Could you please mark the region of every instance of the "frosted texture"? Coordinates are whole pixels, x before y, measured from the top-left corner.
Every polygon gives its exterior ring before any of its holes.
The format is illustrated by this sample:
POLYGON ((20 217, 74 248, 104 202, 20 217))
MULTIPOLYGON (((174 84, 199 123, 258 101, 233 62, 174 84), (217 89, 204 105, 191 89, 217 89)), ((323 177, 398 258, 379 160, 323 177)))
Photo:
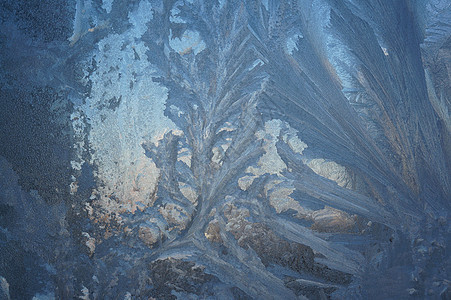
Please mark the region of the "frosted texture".
POLYGON ((63 4, 51 1, 5 1, 0 6, 0 105, 0 299, 402 299, 413 298, 449 299, 450 255, 450 181, 451 7, 447 1, 351 1, 319 0, 243 1, 79 0, 63 4))

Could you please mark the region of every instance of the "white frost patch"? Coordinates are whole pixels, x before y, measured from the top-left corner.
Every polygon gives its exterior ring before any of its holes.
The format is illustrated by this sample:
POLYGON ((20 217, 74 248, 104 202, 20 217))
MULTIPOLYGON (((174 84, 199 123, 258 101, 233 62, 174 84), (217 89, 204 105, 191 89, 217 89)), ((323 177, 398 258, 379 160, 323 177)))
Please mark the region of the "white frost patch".
POLYGON ((195 55, 196 55, 205 49, 206 45, 197 31, 187 30, 184 32, 181 38, 173 38, 171 29, 169 39, 169 44, 172 49, 176 51, 180 54, 183 55, 193 51, 195 55))
POLYGON ((186 184, 182 182, 179 182, 179 188, 181 192, 191 203, 196 204, 197 202, 198 195, 196 191, 193 188, 186 184))
POLYGON ((248 176, 244 176, 238 179, 238 184, 241 189, 245 191, 246 190, 250 187, 253 182, 258 176, 250 176, 246 175, 248 176))
POLYGON ((90 299, 89 294, 89 289, 87 288, 83 285, 82 284, 82 288, 81 290, 83 294, 84 295, 77 297, 80 299, 84 300, 88 300, 90 299))
POLYGON ((256 136, 259 140, 263 140, 263 148, 265 152, 259 160, 256 167, 251 166, 246 169, 247 176, 240 178, 238 183, 241 189, 246 190, 252 183, 255 178, 264 174, 269 174, 281 176, 281 174, 287 167, 286 165, 280 157, 277 152, 276 144, 280 136, 284 142, 288 144, 293 151, 301 155, 308 146, 298 138, 296 130, 290 127, 288 123, 282 121, 277 119, 274 119, 266 122, 264 130, 256 131, 256 136))
POLYGON ((71 45, 75 44, 80 38, 89 32, 93 32, 97 29, 104 28, 107 24, 107 22, 99 22, 94 8, 93 10, 92 1, 90 0, 76 0, 75 14, 74 19, 73 32, 72 36, 68 38, 71 45), (94 25, 94 27, 90 26, 94 25))
POLYGON ((339 186, 344 187, 350 187, 352 181, 351 177, 346 170, 346 168, 340 165, 333 161, 327 161, 323 159, 313 159, 308 161, 307 160, 303 161, 317 174, 321 176, 336 182, 339 186))
POLYGON ((303 35, 301 34, 295 34, 293 35, 287 39, 286 44, 287 49, 289 54, 292 55, 294 51, 298 51, 300 49, 298 49, 296 44, 298 40, 299 39, 303 38, 303 35))
MULTIPOLYGON (((168 96, 166 88, 152 80, 153 69, 148 61, 146 53, 149 49, 141 42, 135 43, 134 37, 138 37, 146 30, 138 26, 134 26, 131 30, 122 35, 112 34, 102 40, 98 43, 98 49, 94 56, 97 68, 91 75, 85 69, 86 79, 92 82, 91 94, 84 105, 79 108, 86 116, 91 128, 88 138, 92 158, 91 163, 97 166, 96 178, 102 183, 98 188, 97 192, 100 199, 96 202, 107 212, 113 212, 134 211, 139 208, 152 205, 154 200, 152 196, 158 180, 159 171, 152 160, 146 156, 142 144, 148 142, 157 142, 157 137, 172 129, 177 129, 175 124, 164 116, 165 104, 168 96)), ((140 6, 144 11, 130 15, 132 20, 136 17, 136 22, 141 23, 145 12, 149 13, 150 5, 147 1, 141 1, 140 6)))
POLYGON ((226 1, 227 0, 218 0, 219 4, 219 9, 222 9, 223 8, 226 1))
POLYGON ((73 160, 71 161, 70 162, 72 169, 79 171, 82 169, 82 163, 73 160))
POLYGON ((264 141, 263 148, 265 152, 258 162, 258 167, 249 167, 246 171, 247 173, 251 173, 257 176, 260 176, 266 173, 271 174, 280 174, 287 167, 283 161, 280 157, 277 152, 276 144, 281 131, 282 121, 277 119, 266 121, 264 130, 261 130, 256 133, 257 138, 264 141))
POLYGON ((125 297, 124 295, 124 300, 132 300, 132 296, 130 292, 126 292, 125 297))
POLYGON ((85 246, 88 248, 90 256, 94 254, 96 247, 96 242, 95 238, 91 237, 88 232, 83 232, 82 234, 85 239, 85 246))
POLYGON ((295 190, 290 181, 286 180, 274 180, 265 185, 265 190, 266 194, 269 199, 271 206, 273 206, 277 213, 280 213, 291 209, 297 212, 297 217, 305 217, 309 215, 312 211, 302 207, 298 201, 296 201, 290 196, 295 190))
POLYGON ((223 131, 231 132, 232 131, 236 130, 236 126, 233 125, 229 122, 225 122, 224 126, 219 129, 217 133, 219 133, 223 131))
POLYGON ((179 150, 178 155, 178 161, 182 161, 184 163, 189 167, 191 167, 191 163, 192 155, 191 151, 187 148, 183 148, 179 150))
POLYGON ((68 40, 73 44, 79 39, 83 31, 83 22, 83 14, 85 14, 81 11, 85 11, 84 8, 84 1, 82 0, 77 0, 75 9, 75 13, 73 29, 73 33, 71 37, 70 36, 68 40))
POLYGON ((337 38, 330 35, 326 39, 327 49, 326 53, 335 71, 334 77, 337 76, 336 79, 340 81, 342 86, 347 87, 354 87, 354 80, 353 75, 349 72, 355 64, 355 58, 349 47, 337 38))
POLYGON ((213 155, 212 159, 211 157, 212 162, 217 163, 215 164, 220 164, 223 157, 222 149, 223 148, 215 147, 212 149, 213 155))
POLYGON ((146 25, 153 17, 152 5, 151 4, 148 0, 142 0, 139 5, 139 6, 135 11, 131 12, 129 12, 128 19, 129 17, 129 21, 133 26, 134 28, 133 33, 136 38, 140 38, 147 30, 147 25, 146 25))
POLYGON ((180 9, 177 7, 182 4, 179 2, 177 2, 171 10, 171 14, 169 18, 170 22, 175 23, 181 24, 186 23, 185 20, 184 20, 179 16, 177 15, 181 12, 180 9))
POLYGON ((74 159, 70 161, 71 166, 75 174, 71 176, 70 191, 72 195, 77 192, 78 186, 77 179, 75 175, 80 175, 80 172, 85 161, 83 158, 83 155, 85 151, 85 142, 86 135, 85 133, 86 125, 83 119, 82 112, 79 110, 75 110, 70 117, 74 134, 74 142, 73 146, 74 159))
POLYGON ((324 231, 329 232, 345 232, 350 229, 355 225, 355 221, 352 216, 351 216, 345 212, 326 206, 324 209, 318 210, 311 214, 311 218, 314 222, 312 228, 316 230, 324 231))
POLYGON ((301 155, 302 155, 304 150, 308 147, 306 143, 299 139, 297 135, 297 131, 290 127, 288 127, 287 131, 282 137, 283 141, 288 144, 288 145, 292 151, 301 155))
POLYGON ((110 13, 112 9, 112 7, 114 0, 102 0, 102 8, 108 13, 110 13))

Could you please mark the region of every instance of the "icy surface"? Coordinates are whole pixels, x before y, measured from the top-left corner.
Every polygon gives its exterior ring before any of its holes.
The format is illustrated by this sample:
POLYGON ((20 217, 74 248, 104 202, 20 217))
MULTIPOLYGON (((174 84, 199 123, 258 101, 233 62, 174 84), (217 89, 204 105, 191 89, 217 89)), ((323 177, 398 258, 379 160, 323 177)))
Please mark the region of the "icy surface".
POLYGON ((0 167, 0 298, 13 299, 280 299, 363 299, 450 298, 450 239, 451 71, 451 5, 446 1, 341 1, 329 0, 297 1, 79 0, 56 7, 53 1, 32 1, 28 4, 9 0, 0 5, 1 124, 0 167), (49 19, 61 22, 59 35, 52 35, 49 19))

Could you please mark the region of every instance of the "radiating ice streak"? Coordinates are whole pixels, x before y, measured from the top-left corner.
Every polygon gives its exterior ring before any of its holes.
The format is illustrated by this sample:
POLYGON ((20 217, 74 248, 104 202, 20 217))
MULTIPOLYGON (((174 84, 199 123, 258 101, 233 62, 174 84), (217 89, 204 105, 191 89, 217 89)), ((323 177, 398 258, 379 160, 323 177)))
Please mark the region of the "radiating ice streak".
POLYGON ((325 241, 321 238, 317 237, 310 229, 283 218, 274 216, 268 218, 267 224, 276 232, 289 240, 308 246, 315 251, 324 255, 327 259, 327 265, 331 268, 352 274, 360 274, 363 270, 362 266, 364 265, 364 258, 361 253, 347 248, 341 245, 325 241))
POLYGON ((379 107, 382 114, 379 121, 382 126, 386 138, 391 147, 385 151, 394 153, 400 157, 399 167, 394 166, 392 162, 385 158, 385 162, 391 173, 401 176, 403 184, 411 190, 410 198, 413 205, 418 207, 422 206, 420 198, 431 199, 441 202, 450 193, 449 174, 446 166, 444 154, 439 137, 436 133, 440 131, 437 125, 432 107, 428 100, 420 50, 419 30, 416 26, 410 7, 404 2, 358 2, 364 7, 371 4, 376 12, 364 17, 377 21, 380 27, 379 31, 389 49, 393 49, 392 54, 386 57, 381 53, 374 50, 377 43, 371 28, 366 21, 355 16, 341 3, 334 1, 334 13, 332 13, 332 25, 340 39, 353 50, 353 55, 359 59, 360 64, 356 66, 355 76, 379 107), (352 36, 346 33, 351 28, 358 33, 352 36), (427 186, 436 184, 433 194, 427 186), (405 11, 406 15, 397 14, 396 11, 405 11), (432 174, 427 178, 422 177, 424 173, 432 174))
POLYGON ((387 225, 393 226, 395 220, 391 214, 373 200, 356 192, 339 186, 335 183, 316 174, 310 169, 302 163, 300 157, 289 153, 290 149, 284 144, 279 142, 277 146, 279 154, 291 170, 294 175, 292 179, 294 185, 298 190, 306 193, 317 200, 333 207, 347 211, 352 213, 356 213, 387 225))

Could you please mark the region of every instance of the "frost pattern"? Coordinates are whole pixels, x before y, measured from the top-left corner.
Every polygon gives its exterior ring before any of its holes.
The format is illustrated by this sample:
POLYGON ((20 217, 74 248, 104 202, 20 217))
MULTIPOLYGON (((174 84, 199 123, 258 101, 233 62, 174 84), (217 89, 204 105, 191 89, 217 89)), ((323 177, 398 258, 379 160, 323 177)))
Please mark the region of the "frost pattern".
MULTIPOLYGON (((126 211, 135 211, 138 207, 142 209, 152 204, 154 200, 153 195, 159 174, 158 170, 152 160, 145 156, 142 146, 143 142, 155 142, 167 131, 176 128, 175 124, 164 116, 165 103, 168 96, 167 88, 153 81, 154 69, 148 61, 146 53, 149 49, 141 42, 136 42, 134 38, 139 38, 146 29, 145 22, 149 20, 150 4, 146 1, 142 1, 136 12, 130 14, 130 19, 134 26, 128 31, 121 35, 111 34, 98 43, 98 49, 93 56, 92 61, 97 66, 91 75, 86 69, 86 81, 92 84, 90 97, 86 99, 86 104, 80 108, 85 115, 91 128, 88 137, 91 154, 91 163, 97 167, 95 176, 102 183, 93 196, 100 198, 96 203, 108 214, 126 211)), ((91 67, 88 63, 87 68, 91 67)))

